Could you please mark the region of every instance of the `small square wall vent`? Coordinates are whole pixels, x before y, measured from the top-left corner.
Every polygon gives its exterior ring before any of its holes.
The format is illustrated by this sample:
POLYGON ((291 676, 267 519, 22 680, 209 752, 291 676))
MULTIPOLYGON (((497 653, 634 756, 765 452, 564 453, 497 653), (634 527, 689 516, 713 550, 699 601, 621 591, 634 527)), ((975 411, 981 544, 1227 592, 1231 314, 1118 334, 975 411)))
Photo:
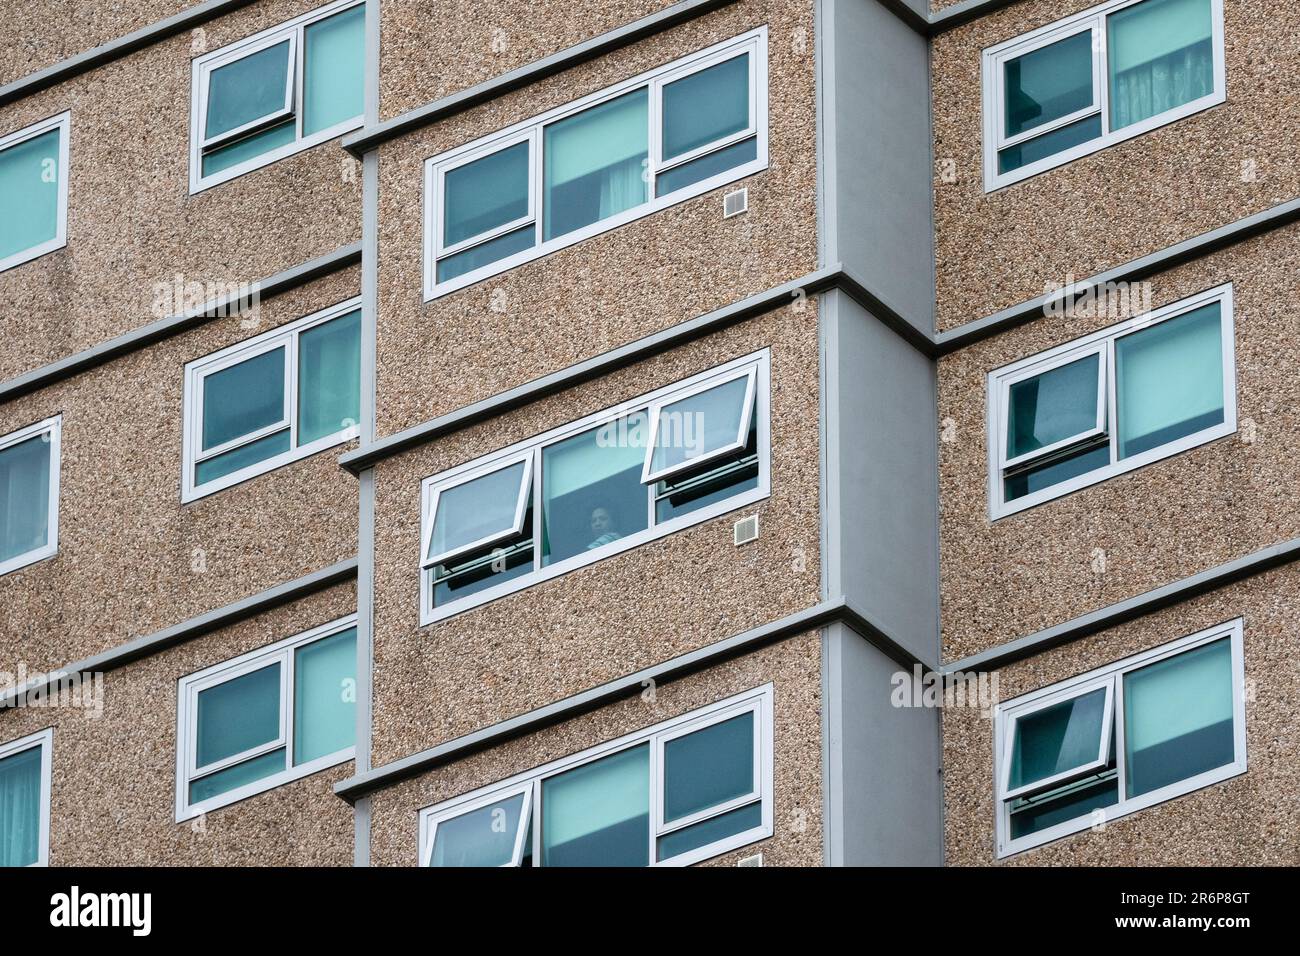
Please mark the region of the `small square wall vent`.
POLYGON ((747 212, 748 206, 748 198, 747 187, 723 195, 724 218, 730 218, 747 212))
POLYGON ((736 546, 740 546, 756 540, 759 534, 759 516, 755 514, 738 520, 734 525, 734 541, 736 546))
POLYGON ((737 861, 736 866, 741 867, 763 867, 763 857, 761 852, 741 859, 737 861))

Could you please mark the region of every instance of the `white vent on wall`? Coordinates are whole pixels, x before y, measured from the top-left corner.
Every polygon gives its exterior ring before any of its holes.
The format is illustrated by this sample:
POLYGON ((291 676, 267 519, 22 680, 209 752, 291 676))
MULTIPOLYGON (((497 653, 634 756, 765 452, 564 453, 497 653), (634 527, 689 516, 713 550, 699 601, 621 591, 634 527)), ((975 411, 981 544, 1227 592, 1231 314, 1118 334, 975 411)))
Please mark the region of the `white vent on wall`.
POLYGON ((755 514, 738 520, 734 525, 734 541, 736 546, 740 546, 756 540, 759 534, 759 516, 755 514))
POLYGON ((741 859, 737 861, 736 866, 741 867, 763 867, 763 857, 761 852, 741 859))
POLYGON ((747 187, 725 194, 723 198, 724 218, 730 218, 747 212, 748 206, 748 198, 747 187))

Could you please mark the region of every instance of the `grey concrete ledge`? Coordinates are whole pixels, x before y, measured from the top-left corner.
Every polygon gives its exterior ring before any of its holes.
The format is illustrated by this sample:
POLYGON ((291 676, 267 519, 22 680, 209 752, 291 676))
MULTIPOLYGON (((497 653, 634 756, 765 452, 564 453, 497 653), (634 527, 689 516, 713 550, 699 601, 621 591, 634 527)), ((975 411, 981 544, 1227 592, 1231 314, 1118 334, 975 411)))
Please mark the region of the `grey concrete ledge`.
POLYGON ((1277 544, 1062 623, 942 666, 941 674, 995 669, 1196 597, 1208 592, 1300 559, 1300 537, 1277 544))
POLYGON ((386 142, 427 125, 624 47, 735 2, 737 0, 681 0, 670 7, 521 67, 352 134, 344 138, 342 146, 358 158, 386 142))
POLYGON ((334 786, 335 793, 351 804, 371 793, 482 749, 586 713, 610 702, 640 692, 650 684, 670 681, 752 651, 762 646, 835 623, 846 624, 910 672, 920 661, 893 639, 868 621, 842 597, 807 609, 601 685, 344 780, 334 786))
MULTIPOLYGON (((131 352, 229 314, 231 308, 242 303, 237 295, 208 302, 184 314, 164 318, 76 354, 23 374, 0 384, 0 403, 11 400, 104 363, 120 355, 131 352)), ((259 300, 269 299, 322 276, 361 262, 361 243, 357 242, 263 279, 255 284, 259 300)))
POLYGON ((206 0, 206 1, 172 16, 6 84, 0 88, 0 107, 136 51, 144 47, 190 29, 230 12, 251 4, 254 0, 206 0))
POLYGON ((188 640, 198 637, 299 599, 356 576, 359 561, 354 557, 273 587, 157 632, 131 640, 117 647, 36 677, 20 687, 8 689, 0 694, 0 708, 10 707, 17 698, 49 685, 70 674, 106 672, 188 640))

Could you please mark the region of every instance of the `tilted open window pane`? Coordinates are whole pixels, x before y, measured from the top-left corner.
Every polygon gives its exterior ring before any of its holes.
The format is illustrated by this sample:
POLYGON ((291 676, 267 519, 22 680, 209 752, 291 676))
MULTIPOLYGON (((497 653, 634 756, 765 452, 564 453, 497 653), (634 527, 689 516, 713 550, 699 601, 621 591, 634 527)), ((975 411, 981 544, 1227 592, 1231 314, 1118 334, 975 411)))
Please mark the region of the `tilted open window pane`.
POLYGON ((210 140, 257 123, 263 120, 292 110, 292 89, 291 82, 292 40, 285 40, 212 70, 208 80, 208 97, 205 131, 205 139, 210 140))
POLYGON ((456 557, 496 543, 521 531, 531 489, 531 456, 499 469, 439 491, 425 556, 426 566, 438 565, 456 557))
POLYGON ((595 550, 649 526, 645 487, 641 482, 648 428, 647 414, 642 411, 545 447, 542 453, 542 476, 544 533, 543 564, 551 564, 582 553, 595 550))
POLYGON ((281 673, 279 662, 198 692, 197 708, 196 765, 200 769, 275 741, 281 737, 280 703, 281 673))
POLYGON ((1102 428, 1104 423, 1104 399, 1102 379, 1103 362, 1100 353, 1094 353, 1083 358, 1013 383, 1009 388, 1006 456, 1009 461, 1060 445, 1102 428))
POLYGON ((42 802, 42 746, 33 746, 0 759, 0 867, 20 867, 34 865, 40 859, 42 802))
POLYGON ((283 422, 287 425, 285 384, 286 374, 286 348, 280 347, 205 376, 203 380, 203 450, 210 450, 283 422))
POLYGON ((516 864, 524 835, 519 831, 527 825, 528 791, 516 791, 456 816, 439 821, 436 825, 429 865, 433 867, 500 867, 516 864))
POLYGON ((355 742, 356 660, 356 628, 349 629, 296 648, 294 663, 294 734, 293 763, 298 766, 352 747, 355 742))
POLYGON ((1013 722, 1005 792, 1008 796, 1076 776, 1104 765, 1110 747, 1112 686, 1108 684, 1017 718, 1013 722))
POLYGON ((0 565, 23 554, 43 548, 48 544, 50 531, 50 476, 52 445, 49 434, 45 432, 0 449, 0 565))
POLYGON ((753 399, 754 373, 741 376, 656 408, 652 412, 652 448, 647 457, 642 481, 658 480, 674 473, 689 469, 745 447, 753 399))
POLYGON ((60 165, 63 129, 56 128, 0 149, 0 262, 55 240, 59 233, 59 215, 62 171, 60 165))
POLYGON ((445 174, 443 184, 443 247, 450 248, 475 237, 493 232, 505 225, 527 218, 530 213, 530 141, 524 141, 452 169, 445 174))
POLYGON ((1216 302, 1146 329, 1128 334, 1116 341, 1117 388, 1120 459, 1135 455, 1225 422, 1223 342, 1220 304, 1216 302))
POLYGON ((648 201, 648 89, 642 88, 548 125, 544 130, 544 239, 549 240, 613 216, 648 201))
POLYGON ((298 444, 303 445, 357 426, 360 416, 360 375, 361 311, 356 311, 304 330, 298 338, 298 444))
POLYGON ((1234 762, 1234 718, 1231 641, 1224 639, 1124 674, 1125 753, 1128 797, 1137 796, 1234 762))
POLYGON ((303 136, 328 129, 362 114, 364 109, 365 6, 359 5, 309 25, 305 29, 304 89, 303 98, 303 136))
POLYGON ((649 860, 649 744, 642 744, 545 779, 542 784, 542 866, 646 866, 649 860))
POLYGON ((664 85, 662 96, 662 160, 667 162, 746 130, 750 128, 750 55, 743 54, 664 85))
POLYGON ((1110 120, 1112 129, 1121 129, 1209 95, 1214 91, 1213 22, 1211 0, 1145 0, 1141 3, 1117 11, 1107 17, 1110 120))
POLYGON ((664 774, 663 819, 667 824, 756 793, 754 742, 754 712, 748 712, 685 735, 667 740, 663 748, 664 774))
POLYGON ((1004 137, 1011 138, 1070 116, 1095 105, 1093 33, 1090 28, 1004 62, 1004 137))

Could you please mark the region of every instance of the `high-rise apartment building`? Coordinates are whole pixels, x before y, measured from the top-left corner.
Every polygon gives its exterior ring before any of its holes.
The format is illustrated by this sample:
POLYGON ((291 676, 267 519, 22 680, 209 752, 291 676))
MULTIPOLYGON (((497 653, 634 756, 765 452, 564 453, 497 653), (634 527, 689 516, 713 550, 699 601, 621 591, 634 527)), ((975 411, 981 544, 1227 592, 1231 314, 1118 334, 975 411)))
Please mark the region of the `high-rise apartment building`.
POLYGON ((12 865, 901 865, 1297 863, 1299 455, 1293 427, 1300 377, 1291 297, 1300 282, 1300 8, 1288 0, 393 0, 158 0, 81 6, 31 0, 0 11, 0 685, 0 862, 12 865))

